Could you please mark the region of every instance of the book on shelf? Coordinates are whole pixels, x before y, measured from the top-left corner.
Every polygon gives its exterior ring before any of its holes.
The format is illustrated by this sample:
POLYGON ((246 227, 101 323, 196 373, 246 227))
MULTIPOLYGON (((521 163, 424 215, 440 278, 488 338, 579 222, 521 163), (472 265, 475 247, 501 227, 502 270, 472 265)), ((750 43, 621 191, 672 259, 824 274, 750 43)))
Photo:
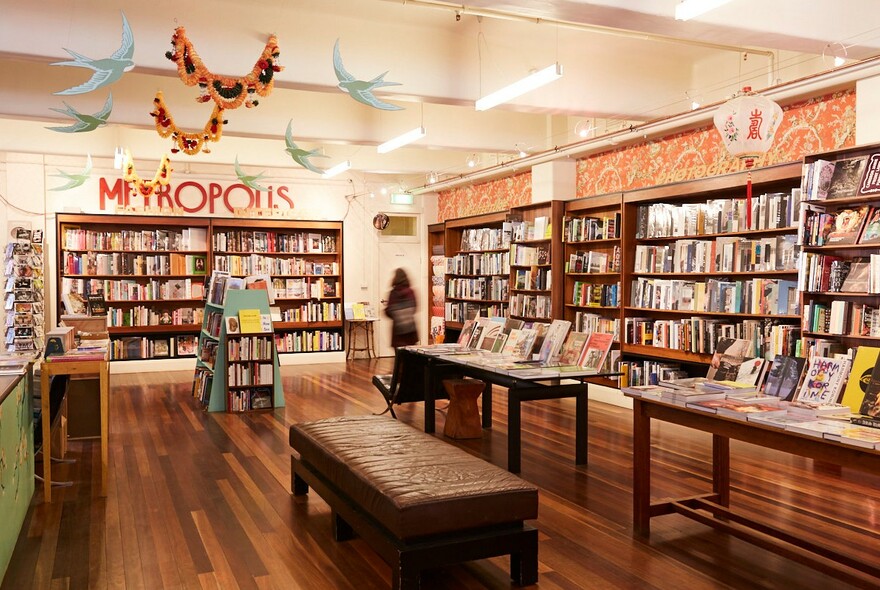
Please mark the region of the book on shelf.
POLYGON ((240 309, 238 312, 238 316, 240 327, 240 332, 244 334, 263 332, 259 309, 240 309))
POLYGON ((230 278, 230 274, 225 271, 213 270, 209 282, 207 293, 207 298, 208 302, 217 305, 222 305, 224 299, 226 288, 226 281, 230 278))
POLYGON ((65 308, 65 312, 70 315, 86 315, 88 310, 88 303, 86 298, 81 294, 75 291, 71 291, 62 294, 62 301, 65 308))
POLYGON ((829 200, 853 197, 857 195, 862 174, 864 168, 867 160, 867 156, 857 156, 859 157, 845 159, 834 162, 832 173, 825 198, 829 200))
POLYGON ((237 316, 227 316, 226 319, 226 330, 227 334, 238 334, 241 332, 240 321, 237 316))
POLYGON ((257 274, 245 277, 245 289, 260 290, 265 290, 270 304, 275 304, 275 292, 270 274, 257 274))
POLYGON ((796 357, 785 355, 776 355, 771 363, 763 389, 764 395, 771 395, 785 401, 790 401, 797 391, 806 365, 806 359, 802 357, 796 357))
POLYGON ((107 316, 107 306, 102 292, 89 293, 87 297, 87 301, 88 315, 93 316, 107 316))
POLYGON ((864 227, 857 243, 862 244, 871 245, 880 243, 880 207, 871 207, 865 221, 864 227))
POLYGON ((858 207, 843 209, 837 212, 834 218, 834 223, 832 228, 825 238, 825 244, 830 245, 839 245, 856 244, 859 240, 864 226, 872 208, 866 205, 858 207))
POLYGON ((843 386, 849 376, 851 363, 848 358, 840 358, 813 356, 808 363, 802 385, 793 401, 811 404, 832 404, 837 403, 842 391, 843 386))

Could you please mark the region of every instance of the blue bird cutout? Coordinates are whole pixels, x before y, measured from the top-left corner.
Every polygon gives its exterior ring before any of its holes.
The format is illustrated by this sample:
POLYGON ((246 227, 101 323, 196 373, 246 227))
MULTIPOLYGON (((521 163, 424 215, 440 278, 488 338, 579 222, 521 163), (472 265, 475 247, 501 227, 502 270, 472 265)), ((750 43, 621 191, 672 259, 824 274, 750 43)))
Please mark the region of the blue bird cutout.
POLYGON ((333 60, 335 73, 339 82, 338 87, 349 94, 355 100, 372 107, 383 110, 404 110, 402 107, 380 100, 373 93, 374 89, 387 86, 400 85, 400 83, 384 81, 384 76, 388 73, 387 71, 369 81, 358 80, 346 70, 343 64, 339 50, 339 42, 337 38, 334 48, 333 60))
POLYGON ((110 93, 101 111, 92 115, 81 114, 65 102, 65 109, 51 108, 50 110, 66 115, 76 120, 76 122, 69 126, 49 127, 46 129, 64 133, 87 132, 92 131, 107 124, 107 120, 112 110, 113 104, 112 93, 110 93))
POLYGON ((69 49, 64 49, 75 59, 71 61, 57 62, 50 65, 70 66, 86 68, 93 70, 91 78, 83 84, 55 93, 57 95, 73 95, 86 93, 115 82, 120 79, 123 74, 134 68, 133 56, 134 52, 134 42, 132 32, 124 13, 122 13, 123 28, 122 43, 118 50, 109 57, 102 59, 91 59, 69 49))
POLYGON ((239 180, 246 186, 254 190, 265 192, 269 192, 269 189, 256 183, 265 176, 266 172, 263 172, 257 175, 246 175, 240 166, 236 155, 234 164, 235 168, 235 172, 239 180))
POLYGON ((68 179, 67 183, 63 185, 49 189, 51 191, 65 191, 82 185, 90 176, 92 169, 92 160, 90 154, 88 154, 86 167, 80 172, 75 174, 63 172, 63 171, 59 169, 57 174, 53 174, 50 176, 68 179))
POLYGON ((320 169, 310 162, 309 158, 314 157, 328 157, 317 149, 311 150, 306 150, 299 148, 293 139, 292 132, 292 119, 288 124, 285 136, 285 141, 287 146, 286 151, 295 162, 307 169, 318 174, 323 174, 324 170, 320 169))

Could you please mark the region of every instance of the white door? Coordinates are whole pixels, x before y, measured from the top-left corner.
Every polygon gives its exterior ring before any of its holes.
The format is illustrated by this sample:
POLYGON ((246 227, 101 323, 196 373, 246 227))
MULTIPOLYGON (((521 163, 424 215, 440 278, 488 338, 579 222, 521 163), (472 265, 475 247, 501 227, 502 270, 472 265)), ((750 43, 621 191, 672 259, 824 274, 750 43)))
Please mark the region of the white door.
POLYGON ((417 300, 417 311, 416 320, 419 330, 419 335, 422 343, 428 342, 424 317, 430 303, 427 299, 425 262, 423 258, 423 248, 421 242, 421 217, 416 214, 387 213, 391 219, 387 228, 380 233, 378 240, 378 252, 376 284, 378 288, 380 303, 376 313, 380 318, 375 327, 379 356, 394 356, 394 351, 390 344, 391 338, 391 320, 385 316, 383 312, 386 300, 391 289, 391 282, 395 269, 402 268, 406 271, 417 300))

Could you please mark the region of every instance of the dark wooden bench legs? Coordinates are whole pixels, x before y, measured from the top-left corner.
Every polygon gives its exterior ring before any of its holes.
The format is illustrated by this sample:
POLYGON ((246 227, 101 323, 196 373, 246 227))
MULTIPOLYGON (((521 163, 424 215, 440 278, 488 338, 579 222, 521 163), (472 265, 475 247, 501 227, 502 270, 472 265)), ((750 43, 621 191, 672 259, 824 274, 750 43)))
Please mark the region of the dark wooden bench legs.
POLYGON ((308 464, 291 457, 292 489, 295 497, 307 494, 311 486, 331 508, 334 538, 338 541, 349 539, 356 533, 362 538, 392 567, 392 589, 397 590, 419 589, 421 571, 467 561, 510 554, 510 574, 514 583, 521 586, 535 584, 538 578, 538 530, 521 522, 490 528, 452 533, 405 541, 396 538, 370 516, 364 512, 308 464))

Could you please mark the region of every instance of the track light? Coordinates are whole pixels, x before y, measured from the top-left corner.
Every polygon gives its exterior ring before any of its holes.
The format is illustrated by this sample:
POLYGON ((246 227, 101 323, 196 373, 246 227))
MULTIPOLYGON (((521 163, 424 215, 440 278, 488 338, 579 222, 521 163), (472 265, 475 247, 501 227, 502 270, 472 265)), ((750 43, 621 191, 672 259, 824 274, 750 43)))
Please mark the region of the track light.
POLYGON ((347 160, 325 170, 322 175, 322 178, 328 179, 348 170, 351 168, 351 164, 350 160, 347 160))
POLYGON ((125 159, 125 152, 124 148, 120 147, 116 147, 114 154, 114 168, 119 170, 123 168, 124 163, 125 159))
POLYGON ((437 182, 438 178, 436 173, 434 172, 430 172, 427 176, 427 184, 433 184, 437 182))
POLYGON ((557 61, 557 63, 535 72, 520 80, 503 88, 483 97, 476 101, 475 105, 476 111, 484 111, 498 105, 509 101, 521 95, 558 79, 562 76, 562 67, 557 61))
POLYGON ((476 167, 479 162, 479 159, 476 154, 472 154, 466 159, 466 163, 469 168, 473 168, 476 167))
POLYGON ((377 153, 387 153, 417 140, 427 135, 424 127, 418 127, 377 146, 377 153))

